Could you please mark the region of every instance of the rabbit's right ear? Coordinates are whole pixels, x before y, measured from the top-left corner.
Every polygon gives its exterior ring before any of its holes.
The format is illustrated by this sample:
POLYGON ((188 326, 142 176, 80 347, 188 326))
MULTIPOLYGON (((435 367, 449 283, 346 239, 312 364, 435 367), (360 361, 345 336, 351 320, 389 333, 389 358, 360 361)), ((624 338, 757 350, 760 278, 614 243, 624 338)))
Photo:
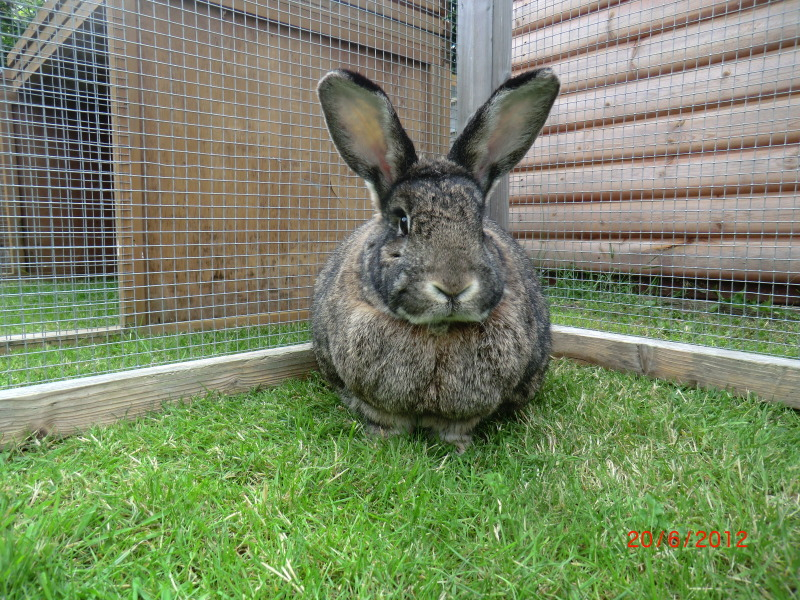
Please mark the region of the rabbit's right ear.
POLYGON ((319 82, 317 91, 331 137, 341 156, 352 170, 366 181, 371 190, 379 207, 394 182, 418 160, 413 144, 404 130, 390 101, 381 88, 368 79, 357 73, 345 70, 337 70, 326 74, 319 82))
POLYGON ((523 74, 508 80, 495 91, 486 103, 475 112, 451 148, 449 158, 469 170, 487 194, 498 178, 506 174, 521 160, 540 132, 559 92, 560 84, 558 77, 551 69, 542 69, 523 74))

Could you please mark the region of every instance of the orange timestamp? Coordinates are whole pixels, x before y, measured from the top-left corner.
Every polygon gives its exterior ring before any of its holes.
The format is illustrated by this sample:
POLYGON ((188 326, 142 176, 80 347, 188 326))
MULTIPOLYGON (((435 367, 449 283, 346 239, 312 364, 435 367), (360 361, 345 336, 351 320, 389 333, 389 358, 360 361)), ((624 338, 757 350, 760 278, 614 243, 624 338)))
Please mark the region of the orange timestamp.
POLYGON ((648 530, 637 531, 632 529, 628 534, 628 548, 635 548, 665 547, 676 548, 745 548, 749 546, 745 543, 748 537, 747 531, 720 531, 690 530, 683 534, 675 530, 655 532, 648 530))

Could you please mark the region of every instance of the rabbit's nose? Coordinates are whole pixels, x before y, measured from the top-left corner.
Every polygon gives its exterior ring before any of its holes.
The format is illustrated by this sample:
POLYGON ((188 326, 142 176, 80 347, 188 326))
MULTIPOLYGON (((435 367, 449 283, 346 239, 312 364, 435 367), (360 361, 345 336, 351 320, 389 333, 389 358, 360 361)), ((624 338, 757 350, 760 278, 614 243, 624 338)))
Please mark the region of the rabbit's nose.
POLYGON ((474 277, 466 281, 460 280, 451 282, 431 281, 428 285, 429 289, 434 296, 439 297, 443 297, 449 301, 466 301, 476 293, 478 288, 478 282, 474 277))

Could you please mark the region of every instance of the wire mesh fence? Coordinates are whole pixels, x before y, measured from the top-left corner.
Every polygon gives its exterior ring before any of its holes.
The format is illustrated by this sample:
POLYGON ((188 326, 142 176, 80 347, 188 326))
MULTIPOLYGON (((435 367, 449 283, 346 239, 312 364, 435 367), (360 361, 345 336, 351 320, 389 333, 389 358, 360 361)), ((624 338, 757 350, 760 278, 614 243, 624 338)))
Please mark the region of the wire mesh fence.
POLYGON ((5 347, 0 388, 297 343, 307 338, 307 313, 313 278, 333 245, 372 213, 363 184, 346 169, 330 144, 314 92, 318 79, 330 69, 347 66, 367 74, 396 98, 401 118, 425 152, 444 152, 448 144, 451 77, 448 16, 444 2, 328 2, 313 4, 290 0, 195 2, 190 1, 48 0, 37 12, 17 3, 9 16, 22 35, 6 38, 3 137, 2 253, 3 265, 0 341, 5 347), (19 27, 20 18, 32 18, 28 27, 19 27))
MULTIPOLYGON (((0 389, 296 343, 308 339, 307 314, 314 277, 334 244, 371 215, 367 191, 335 155, 313 91, 321 74, 343 65, 362 72, 385 88, 421 153, 446 153, 451 137, 451 25, 455 3, 444 0, 323 2, 276 0, 193 2, 185 0, 48 0, 44 5, 11 3, 3 21, 5 72, 0 130, 2 182, 0 216, 0 389)), ((540 138, 511 177, 509 227, 530 252, 545 275, 555 323, 800 358, 800 204, 798 200, 800 7, 797 2, 672 2, 560 0, 518 0, 513 7, 512 73, 551 65, 562 79, 562 93, 540 138)))
POLYGON ((514 2, 512 72, 552 66, 562 79, 562 90, 544 132, 511 180, 510 226, 548 275, 555 323, 797 358, 800 354, 800 203, 798 196, 800 145, 800 60, 800 5, 796 2, 685 2, 603 1, 514 2))

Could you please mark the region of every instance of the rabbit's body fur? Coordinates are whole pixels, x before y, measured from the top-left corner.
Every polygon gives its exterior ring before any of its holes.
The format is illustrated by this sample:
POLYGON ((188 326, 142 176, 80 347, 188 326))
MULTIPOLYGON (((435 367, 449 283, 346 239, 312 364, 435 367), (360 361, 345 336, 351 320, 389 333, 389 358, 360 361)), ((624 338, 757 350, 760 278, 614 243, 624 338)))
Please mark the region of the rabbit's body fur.
POLYGON ((550 333, 547 306, 527 257, 521 256, 519 246, 492 221, 484 220, 486 235, 505 272, 506 286, 501 299, 484 322, 456 322, 444 324, 412 324, 393 315, 372 285, 365 267, 370 260, 363 250, 381 239, 384 227, 376 216, 343 243, 318 277, 313 310, 316 354, 321 371, 336 387, 343 400, 349 407, 380 426, 394 430, 407 430, 416 425, 442 429, 458 423, 475 423, 501 408, 516 408, 526 405, 538 388, 547 367, 550 348, 550 333))
MULTIPOLYGON (((317 278, 312 309, 313 346, 319 367, 349 408, 363 417, 372 432, 387 435, 425 426, 462 451, 470 442, 472 430, 482 420, 499 411, 513 411, 527 405, 540 386, 548 364, 551 346, 548 308, 531 261, 519 245, 494 222, 484 217, 485 197, 497 175, 479 176, 495 164, 478 168, 465 159, 442 158, 418 159, 409 140, 394 141, 399 157, 373 143, 386 153, 373 156, 371 148, 354 137, 364 127, 355 120, 343 134, 349 114, 339 114, 335 87, 330 101, 323 89, 327 76, 320 85, 327 121, 342 156, 368 183, 379 213, 338 246, 317 278)), ((402 130, 390 104, 377 86, 347 71, 328 75, 349 103, 354 95, 370 93, 365 102, 375 102, 389 138, 402 130)), ((473 150, 462 143, 460 156, 473 150)), ((540 130, 539 124, 525 149, 540 130)))

